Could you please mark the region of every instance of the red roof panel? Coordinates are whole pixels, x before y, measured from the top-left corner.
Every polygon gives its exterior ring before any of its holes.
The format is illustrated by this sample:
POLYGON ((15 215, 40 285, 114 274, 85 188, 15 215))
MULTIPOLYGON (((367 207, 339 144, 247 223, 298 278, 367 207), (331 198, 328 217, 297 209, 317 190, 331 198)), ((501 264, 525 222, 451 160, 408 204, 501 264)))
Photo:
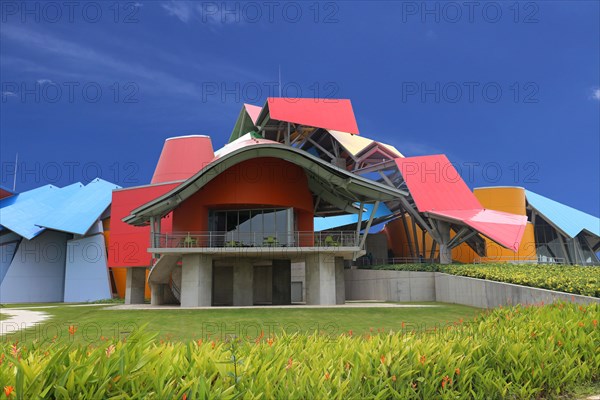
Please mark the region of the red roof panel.
POLYGON ((184 180, 191 177, 213 160, 214 154, 212 144, 210 137, 202 135, 193 135, 189 136, 174 137, 166 139, 151 182, 152 184, 170 182, 180 180, 184 180))
POLYGON ((326 129, 335 130, 355 134, 359 133, 351 102, 347 99, 323 99, 301 98, 268 98, 267 102, 269 109, 271 119, 299 124, 326 129))

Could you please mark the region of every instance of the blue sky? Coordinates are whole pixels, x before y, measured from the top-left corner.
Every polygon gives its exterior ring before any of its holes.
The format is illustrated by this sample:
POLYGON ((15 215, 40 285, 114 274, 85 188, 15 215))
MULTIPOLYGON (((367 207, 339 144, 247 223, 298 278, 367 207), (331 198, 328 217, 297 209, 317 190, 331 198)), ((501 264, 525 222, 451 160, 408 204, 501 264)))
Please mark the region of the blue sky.
POLYGON ((18 191, 49 183, 61 185, 98 176, 124 186, 148 184, 165 137, 190 134, 209 134, 216 149, 226 142, 242 103, 262 104, 268 95, 277 95, 278 70, 280 65, 284 96, 351 98, 361 134, 394 145, 406 155, 445 153, 458 167, 469 186, 519 185, 597 216, 600 212, 600 13, 599 2, 482 2, 470 9, 465 2, 313 2, 245 3, 151 1, 115 3, 75 2, 71 10, 63 4, 8 2, 2 2, 0 37, 2 185, 12 187, 15 153, 19 153, 18 191))

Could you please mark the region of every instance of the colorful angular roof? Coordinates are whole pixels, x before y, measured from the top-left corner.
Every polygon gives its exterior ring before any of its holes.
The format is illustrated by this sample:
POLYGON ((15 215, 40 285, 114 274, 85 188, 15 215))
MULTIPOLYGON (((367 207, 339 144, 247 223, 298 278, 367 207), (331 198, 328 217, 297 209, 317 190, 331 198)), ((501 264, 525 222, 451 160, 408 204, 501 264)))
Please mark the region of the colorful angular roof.
POLYGON ((435 217, 466 225, 505 247, 517 251, 527 222, 527 217, 508 213, 484 209, 445 155, 426 156, 403 158, 396 158, 396 163, 406 183, 418 210, 423 213, 428 213, 435 217))
POLYGON ((51 212, 40 217, 36 222, 37 225, 49 229, 83 235, 89 230, 111 203, 112 197, 112 190, 120 188, 119 186, 98 178, 81 187, 71 195, 65 197, 63 201, 51 212))
POLYGON ((596 217, 573 208, 530 191, 526 190, 526 199, 529 204, 533 208, 552 224, 572 239, 584 230, 596 236, 600 236, 600 219, 596 217))
POLYGON ((266 106, 262 109, 261 116, 268 110, 271 119, 305 125, 320 128, 345 132, 353 134, 359 134, 358 128, 350 100, 346 99, 323 99, 301 98, 268 98, 266 106))
POLYGON ((113 189, 120 187, 97 178, 86 185, 77 183, 61 188, 51 185, 40 187, 0 201, 0 225, 4 228, 10 230, 27 239, 31 240, 46 229, 52 229, 77 234, 85 234, 110 204, 113 189))

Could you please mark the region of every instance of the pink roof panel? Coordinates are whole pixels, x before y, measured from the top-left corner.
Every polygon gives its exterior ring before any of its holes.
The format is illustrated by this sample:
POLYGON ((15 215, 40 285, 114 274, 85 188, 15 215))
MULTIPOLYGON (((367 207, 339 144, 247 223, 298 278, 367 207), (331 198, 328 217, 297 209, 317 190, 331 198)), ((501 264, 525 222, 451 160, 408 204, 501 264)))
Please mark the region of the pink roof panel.
POLYGON ((527 217, 503 212, 485 209, 470 190, 459 174, 445 155, 426 156, 403 158, 397 158, 395 161, 403 177, 419 211, 423 213, 428 213, 435 217, 451 220, 458 223, 469 226, 492 240, 507 248, 517 251, 527 222, 527 217))
POLYGON ((513 214, 486 209, 479 209, 477 210, 456 210, 434 211, 429 213, 433 215, 465 224, 505 247, 514 251, 518 250, 527 221, 527 216, 513 214))
POLYGON ((445 155, 423 156, 394 159, 420 212, 425 212, 437 210, 466 210, 483 208, 475 196, 468 187, 454 167, 445 155))
POLYGON ((324 99, 302 98, 268 98, 267 102, 269 109, 271 119, 299 124, 331 130, 335 130, 355 134, 359 133, 351 102, 347 99, 324 99))
POLYGON ((247 113, 250 117, 254 125, 256 123, 262 109, 262 107, 244 103, 244 106, 247 113))

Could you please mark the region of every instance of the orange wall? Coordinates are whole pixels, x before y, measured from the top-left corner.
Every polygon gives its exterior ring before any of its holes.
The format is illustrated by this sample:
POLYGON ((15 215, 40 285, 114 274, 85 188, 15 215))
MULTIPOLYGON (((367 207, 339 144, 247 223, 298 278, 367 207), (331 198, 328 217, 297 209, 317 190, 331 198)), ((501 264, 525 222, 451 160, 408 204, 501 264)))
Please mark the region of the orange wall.
POLYGON ((488 188, 476 188, 473 192, 484 208, 493 210, 506 212, 519 215, 526 215, 526 202, 524 189, 519 187, 492 187, 488 188))
POLYGON ((247 207, 294 207, 298 220, 298 230, 313 231, 313 208, 312 195, 308 187, 308 180, 303 169, 289 162, 275 158, 255 158, 233 166, 222 173, 185 201, 173 211, 173 232, 208 231, 208 209, 221 209, 247 207))
MULTIPOLYGON (((402 258, 403 257, 414 257, 418 258, 421 254, 425 258, 429 258, 433 244, 433 240, 430 235, 426 232, 425 243, 423 246, 422 229, 416 224, 417 240, 419 247, 419 254, 411 255, 409 244, 401 217, 386 224, 385 231, 388 241, 388 248, 392 250, 394 257, 402 258)), ((414 248, 414 237, 411 217, 407 215, 406 219, 410 240, 414 248)), ((439 247, 436 246, 436 250, 434 253, 434 258, 438 256, 439 252, 439 247)))

